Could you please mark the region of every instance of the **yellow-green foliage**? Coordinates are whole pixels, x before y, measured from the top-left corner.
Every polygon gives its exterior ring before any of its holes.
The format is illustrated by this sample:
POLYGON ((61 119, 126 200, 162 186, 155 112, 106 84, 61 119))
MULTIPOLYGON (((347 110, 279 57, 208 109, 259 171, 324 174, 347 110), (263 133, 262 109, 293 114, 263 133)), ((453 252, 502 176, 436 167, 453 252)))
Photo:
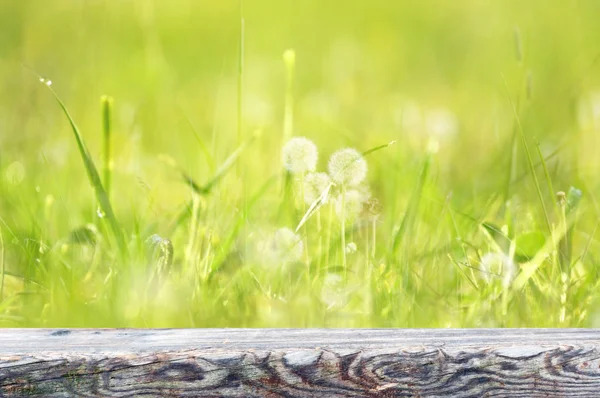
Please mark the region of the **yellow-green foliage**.
POLYGON ((403 327, 600 326, 598 206, 600 161, 599 3, 595 1, 388 1, 257 0, 249 1, 138 1, 0 0, 0 326, 163 327, 403 327), (51 91, 65 104, 61 110, 51 91))

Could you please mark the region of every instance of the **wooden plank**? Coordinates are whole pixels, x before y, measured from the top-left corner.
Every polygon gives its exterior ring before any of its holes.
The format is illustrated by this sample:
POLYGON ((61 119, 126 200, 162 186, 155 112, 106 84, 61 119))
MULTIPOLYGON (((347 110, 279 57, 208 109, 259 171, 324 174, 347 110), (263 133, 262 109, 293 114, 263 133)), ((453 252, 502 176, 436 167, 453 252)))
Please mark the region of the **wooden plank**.
POLYGON ((443 329, 433 330, 365 329, 355 330, 333 329, 168 329, 162 330, 98 329, 0 329, 0 397, 310 397, 317 396, 340 397, 433 397, 438 396, 467 397, 500 396, 523 397, 550 396, 591 397, 600 396, 600 330, 586 329, 443 329))

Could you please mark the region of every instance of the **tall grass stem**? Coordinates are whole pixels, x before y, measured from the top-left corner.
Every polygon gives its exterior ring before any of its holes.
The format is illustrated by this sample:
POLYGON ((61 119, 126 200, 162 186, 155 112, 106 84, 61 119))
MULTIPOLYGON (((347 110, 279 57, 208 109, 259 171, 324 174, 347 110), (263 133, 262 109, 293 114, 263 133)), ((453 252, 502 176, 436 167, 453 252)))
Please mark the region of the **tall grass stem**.
POLYGON ((103 151, 102 155, 103 161, 103 183, 108 197, 111 198, 111 184, 113 163, 112 154, 112 147, 111 143, 112 137, 112 128, 113 98, 105 95, 101 97, 102 116, 103 138, 103 151))

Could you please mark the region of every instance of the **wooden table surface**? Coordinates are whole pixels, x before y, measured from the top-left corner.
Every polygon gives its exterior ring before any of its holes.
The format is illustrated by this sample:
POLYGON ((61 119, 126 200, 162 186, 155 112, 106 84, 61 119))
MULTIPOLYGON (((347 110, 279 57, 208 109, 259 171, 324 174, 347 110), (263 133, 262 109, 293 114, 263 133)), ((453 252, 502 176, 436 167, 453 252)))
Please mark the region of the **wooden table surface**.
POLYGON ((256 397, 437 397, 509 397, 600 397, 600 330, 589 329, 252 329, 0 329, 0 397, 256 397))

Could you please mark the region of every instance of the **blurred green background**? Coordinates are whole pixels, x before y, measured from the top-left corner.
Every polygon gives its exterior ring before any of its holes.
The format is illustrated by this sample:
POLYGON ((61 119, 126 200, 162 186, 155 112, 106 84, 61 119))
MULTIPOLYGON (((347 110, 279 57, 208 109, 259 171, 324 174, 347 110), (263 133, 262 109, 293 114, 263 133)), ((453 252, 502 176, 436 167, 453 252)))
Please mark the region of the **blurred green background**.
MULTIPOLYGON (((350 1, 282 0, 214 1, 2 0, 0 9, 0 210, 4 265, 8 271, 0 311, 5 325, 70 326, 598 326, 596 294, 598 240, 593 236, 598 218, 600 119, 600 27, 600 1, 350 1), (349 145, 362 151, 395 140, 397 144, 369 156, 369 186, 384 208, 378 228, 378 255, 366 266, 373 268, 372 305, 366 310, 350 298, 344 308, 330 309, 319 299, 324 277, 285 294, 272 292, 244 256, 249 231, 268 226, 295 227, 299 219, 276 212, 282 199, 276 184, 269 188, 247 214, 248 199, 273 175, 279 174, 287 73, 281 56, 286 49, 295 49, 294 102, 294 134, 310 138, 319 146, 321 170, 332 151, 349 145), (96 202, 67 121, 52 96, 30 69, 45 77, 65 103, 99 166, 102 146, 101 95, 114 97, 114 170, 112 200, 119 220, 138 251, 146 237, 155 232, 174 241, 176 265, 182 266, 190 227, 171 228, 192 193, 164 158, 172 158, 196 180, 204 183, 239 145, 237 134, 239 48, 242 16, 244 21, 242 134, 246 138, 259 128, 262 136, 242 153, 236 167, 199 206, 203 215, 199 223, 217 257, 243 252, 213 278, 185 288, 174 288, 161 303, 135 305, 135 272, 113 283, 107 275, 122 266, 108 243, 92 261, 99 261, 97 278, 84 281, 91 254, 60 249, 62 240, 86 222, 99 224, 96 202), (500 300, 502 288, 473 287, 464 275, 475 271, 460 266, 477 262, 490 249, 481 227, 483 221, 508 228, 511 241, 529 231, 549 236, 544 214, 519 136, 511 100, 520 118, 553 227, 559 223, 547 178, 557 192, 575 186, 584 192, 573 236, 572 272, 565 305, 559 271, 541 271, 540 279, 500 300), (387 250, 420 180, 430 138, 440 144, 401 250, 391 253, 387 250), (231 246, 220 246, 242 216, 244 225, 231 246), (206 158, 198 140, 205 144, 213 159, 206 158), (536 148, 546 161, 547 179, 536 148), (558 320, 566 306, 567 320, 558 320)), ((555 252, 540 269, 558 266, 555 252)))

